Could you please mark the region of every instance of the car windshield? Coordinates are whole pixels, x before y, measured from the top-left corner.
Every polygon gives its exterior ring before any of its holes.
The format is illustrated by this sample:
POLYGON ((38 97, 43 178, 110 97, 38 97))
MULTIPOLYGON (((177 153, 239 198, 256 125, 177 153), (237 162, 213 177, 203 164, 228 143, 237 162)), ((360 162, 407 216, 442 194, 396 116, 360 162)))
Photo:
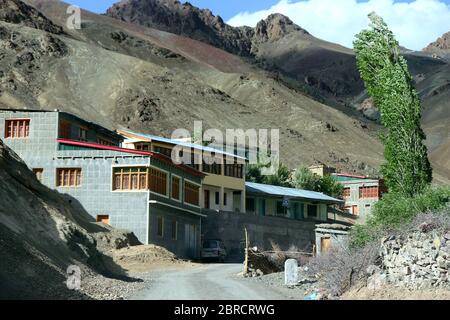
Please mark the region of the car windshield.
POLYGON ((209 240, 205 240, 203 244, 203 248, 209 249, 212 248, 217 248, 219 247, 218 242, 219 241, 209 240))

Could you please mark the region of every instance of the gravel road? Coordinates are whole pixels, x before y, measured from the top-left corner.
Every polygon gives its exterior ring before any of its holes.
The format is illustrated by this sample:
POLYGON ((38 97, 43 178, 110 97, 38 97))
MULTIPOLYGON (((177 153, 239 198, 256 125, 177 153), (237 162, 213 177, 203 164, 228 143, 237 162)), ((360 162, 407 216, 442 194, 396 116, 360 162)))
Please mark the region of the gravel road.
POLYGON ((131 299, 146 300, 222 300, 265 300, 270 299, 274 300, 291 299, 295 298, 283 291, 276 288, 269 288, 263 284, 245 279, 237 274, 242 271, 242 264, 205 264, 186 269, 152 273, 152 286, 132 296, 131 299))

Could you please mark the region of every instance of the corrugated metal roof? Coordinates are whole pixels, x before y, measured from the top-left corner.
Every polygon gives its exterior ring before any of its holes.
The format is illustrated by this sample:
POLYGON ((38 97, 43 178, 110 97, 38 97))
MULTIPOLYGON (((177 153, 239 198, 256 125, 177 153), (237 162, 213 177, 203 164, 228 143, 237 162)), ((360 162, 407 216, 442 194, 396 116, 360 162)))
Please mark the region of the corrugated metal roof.
POLYGON ((185 147, 196 149, 208 152, 215 153, 219 153, 228 156, 245 160, 248 160, 244 157, 243 157, 230 153, 213 148, 192 143, 158 136, 153 135, 149 134, 136 133, 128 130, 119 130, 125 133, 128 133, 135 136, 140 136, 144 138, 160 142, 162 142, 175 145, 179 145, 185 147))
POLYGON ((246 193, 257 193, 269 195, 286 197, 299 198, 325 202, 332 203, 343 203, 344 201, 326 195, 322 193, 306 190, 291 188, 270 185, 248 182, 246 182, 246 193))

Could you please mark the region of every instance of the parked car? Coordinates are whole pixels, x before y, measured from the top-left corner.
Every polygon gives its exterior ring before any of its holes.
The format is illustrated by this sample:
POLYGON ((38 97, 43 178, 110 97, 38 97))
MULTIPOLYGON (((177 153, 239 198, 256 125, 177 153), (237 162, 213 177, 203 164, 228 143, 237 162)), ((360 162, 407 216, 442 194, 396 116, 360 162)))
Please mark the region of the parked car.
POLYGON ((217 260, 221 262, 224 262, 227 255, 227 252, 224 244, 223 241, 216 239, 207 239, 209 240, 204 240, 202 245, 201 256, 203 260, 212 259, 217 260))

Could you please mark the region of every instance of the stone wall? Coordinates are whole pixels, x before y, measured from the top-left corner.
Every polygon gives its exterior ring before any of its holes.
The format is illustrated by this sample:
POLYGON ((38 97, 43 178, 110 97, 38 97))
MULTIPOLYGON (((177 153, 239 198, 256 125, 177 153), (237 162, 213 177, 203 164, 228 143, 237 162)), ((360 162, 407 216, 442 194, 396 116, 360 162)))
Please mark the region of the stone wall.
MULTIPOLYGON (((436 287, 441 287, 450 288, 450 279, 449 275, 450 265, 450 232, 440 232, 430 229, 428 224, 422 224, 419 229, 404 235, 391 236, 385 239, 382 243, 380 255, 381 259, 382 276, 387 282, 404 287, 415 289, 424 289, 436 287)), ((373 275, 372 280, 376 278, 380 279, 380 274, 377 276, 373 275)))

